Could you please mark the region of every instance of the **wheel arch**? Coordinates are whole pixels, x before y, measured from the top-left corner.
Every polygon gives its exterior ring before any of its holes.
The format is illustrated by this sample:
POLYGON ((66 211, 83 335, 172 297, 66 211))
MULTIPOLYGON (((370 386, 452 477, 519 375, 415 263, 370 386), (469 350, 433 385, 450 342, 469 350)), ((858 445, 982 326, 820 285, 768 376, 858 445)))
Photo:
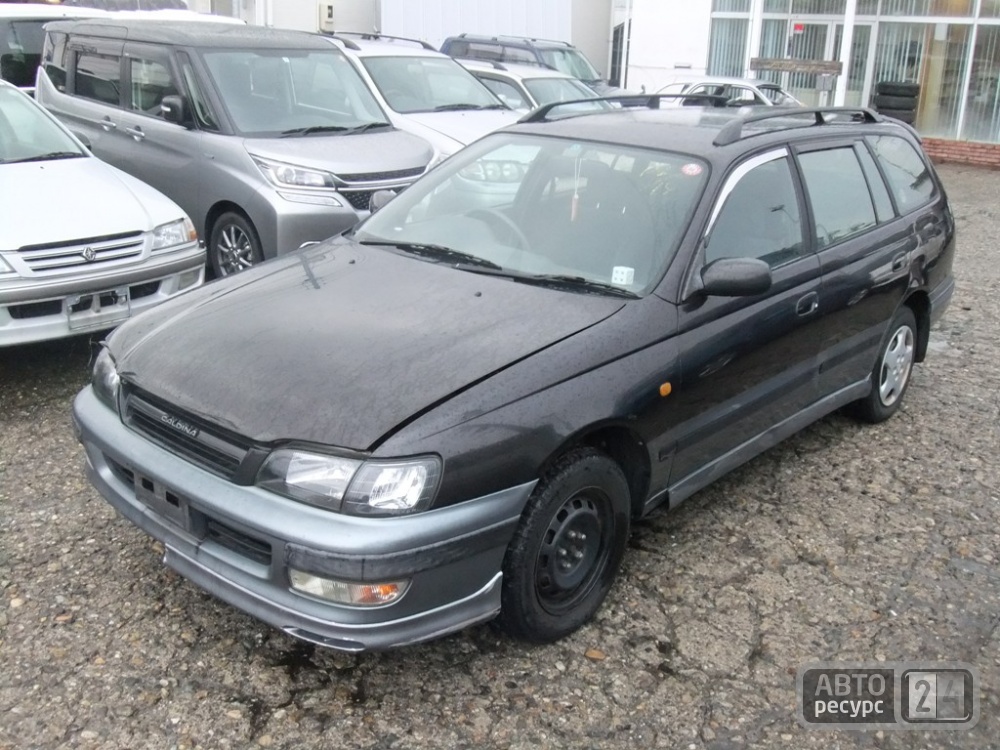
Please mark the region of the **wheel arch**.
POLYGON ((931 322, 931 308, 929 295, 926 290, 921 289, 913 292, 905 299, 904 304, 912 310, 917 324, 917 344, 914 362, 921 362, 925 359, 928 347, 931 322))
POLYGON ((206 215, 204 225, 204 233, 203 237, 206 247, 210 241, 213 229, 215 224, 219 217, 228 212, 234 212, 239 214, 245 218, 255 229, 259 234, 259 230, 256 224, 245 209, 237 203, 226 200, 221 200, 212 205, 206 215))
POLYGON ((603 423, 586 427, 564 442, 554 451, 547 458, 539 468, 537 475, 541 476, 565 454, 577 448, 588 447, 597 449, 605 453, 620 466, 628 484, 633 518, 638 518, 641 514, 649 490, 651 473, 651 461, 645 440, 632 429, 625 425, 613 423, 603 423))

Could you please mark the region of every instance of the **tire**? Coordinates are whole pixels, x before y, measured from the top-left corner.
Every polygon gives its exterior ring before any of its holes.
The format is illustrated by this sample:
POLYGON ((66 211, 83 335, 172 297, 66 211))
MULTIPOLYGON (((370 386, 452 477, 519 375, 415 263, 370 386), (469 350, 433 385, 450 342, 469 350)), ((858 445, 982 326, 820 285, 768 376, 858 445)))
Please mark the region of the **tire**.
POLYGON ((883 94, 877 94, 874 99, 874 104, 877 109, 881 110, 890 109, 915 111, 917 106, 917 97, 898 96, 883 94))
POLYGON ((221 214, 213 224, 209 244, 209 258, 215 277, 219 278, 237 273, 262 261, 263 256, 259 237, 252 223, 240 213, 232 211, 221 214))
POLYGON ((594 449, 582 448, 571 451, 557 461, 543 476, 529 500, 504 560, 500 612, 495 625, 515 638, 538 643, 553 642, 575 631, 596 613, 611 588, 627 545, 631 508, 629 489, 621 468, 607 455, 594 449))
POLYGON ((861 420, 874 424, 887 420, 899 409, 910 382, 915 355, 918 330, 913 310, 905 306, 896 313, 889 326, 872 372, 872 389, 869 395, 853 404, 854 415, 861 420))
POLYGON ((920 85, 916 83, 889 81, 876 82, 875 95, 884 95, 900 97, 919 97, 920 85))
POLYGON ((907 124, 914 125, 916 118, 916 113, 911 110, 879 109, 878 112, 881 116, 893 118, 901 121, 907 124))

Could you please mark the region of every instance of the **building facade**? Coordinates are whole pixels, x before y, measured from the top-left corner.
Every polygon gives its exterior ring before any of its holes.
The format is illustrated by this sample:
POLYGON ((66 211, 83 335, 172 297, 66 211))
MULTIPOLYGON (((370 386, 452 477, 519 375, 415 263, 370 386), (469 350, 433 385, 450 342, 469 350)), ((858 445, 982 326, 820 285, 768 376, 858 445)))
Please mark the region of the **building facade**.
POLYGON ((632 33, 629 47, 628 88, 656 91, 670 79, 694 72, 743 77, 765 77, 781 83, 806 103, 820 105, 839 103, 854 106, 869 105, 877 81, 915 82, 921 86, 916 124, 918 131, 933 144, 940 141, 1000 144, 1000 0, 699 0, 684 5, 653 0, 631 0, 632 33), (845 61, 846 79, 837 93, 832 82, 815 74, 763 72, 755 75, 750 68, 751 58, 845 61), (844 36, 849 37, 849 54, 842 54, 844 36))

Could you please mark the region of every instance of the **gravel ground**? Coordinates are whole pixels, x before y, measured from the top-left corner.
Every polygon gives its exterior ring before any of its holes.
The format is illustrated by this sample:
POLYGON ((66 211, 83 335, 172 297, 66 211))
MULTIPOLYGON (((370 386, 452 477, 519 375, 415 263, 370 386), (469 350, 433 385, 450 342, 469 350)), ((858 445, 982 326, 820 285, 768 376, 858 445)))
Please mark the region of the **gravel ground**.
POLYGON ((484 747, 843 748, 1000 748, 1000 471, 998 465, 1000 272, 995 243, 1000 173, 946 166, 942 171, 960 227, 956 298, 932 338, 930 358, 917 369, 903 411, 883 426, 863 427, 838 414, 826 419, 698 494, 675 512, 657 514, 636 528, 619 582, 594 622, 558 645, 535 647, 515 643, 485 625, 436 642, 383 654, 346 655, 301 644, 213 599, 160 564, 158 545, 116 515, 86 482, 69 415, 71 398, 88 379, 91 343, 83 339, 3 350, 0 368, 0 748, 480 748, 484 747), (976 729, 959 732, 824 732, 800 728, 795 719, 795 671, 811 660, 959 660, 975 664, 982 675, 981 719, 976 729))

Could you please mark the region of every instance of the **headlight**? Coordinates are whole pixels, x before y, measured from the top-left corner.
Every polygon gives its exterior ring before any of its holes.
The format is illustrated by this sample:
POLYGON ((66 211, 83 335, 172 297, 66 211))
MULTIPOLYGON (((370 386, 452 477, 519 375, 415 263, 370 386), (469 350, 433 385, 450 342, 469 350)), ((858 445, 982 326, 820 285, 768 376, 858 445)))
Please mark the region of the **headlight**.
POLYGON ((336 188, 333 175, 324 171, 309 169, 288 164, 252 157, 257 165, 270 182, 279 187, 331 188, 336 188))
POLYGON ((197 234, 193 223, 186 217, 182 219, 158 226, 153 231, 153 239, 152 250, 156 251, 166 248, 197 241, 197 234))
POLYGON ((422 510, 429 506, 436 492, 441 472, 440 460, 435 457, 389 461, 366 461, 314 453, 292 449, 280 449, 271 453, 258 473, 257 485, 290 498, 330 510, 352 514, 373 516, 402 514, 422 510))
POLYGON ((522 181, 527 169, 526 165, 518 162, 507 160, 489 160, 473 162, 459 171, 459 175, 466 179, 479 182, 508 183, 517 183, 522 181))
POLYGON ((115 363, 108 349, 103 347, 94 364, 92 376, 92 384, 95 393, 101 401, 116 411, 118 410, 118 396, 120 380, 115 363))

